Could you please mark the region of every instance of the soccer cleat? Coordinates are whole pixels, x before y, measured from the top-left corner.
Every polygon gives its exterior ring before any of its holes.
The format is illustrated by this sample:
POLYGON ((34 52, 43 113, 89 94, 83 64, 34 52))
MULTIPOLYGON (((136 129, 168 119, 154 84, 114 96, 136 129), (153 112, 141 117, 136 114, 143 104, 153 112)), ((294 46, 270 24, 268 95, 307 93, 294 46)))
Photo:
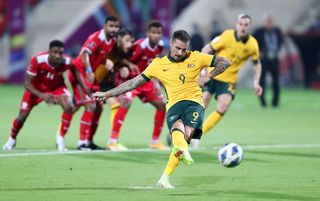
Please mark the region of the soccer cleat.
POLYGON ((80 144, 77 146, 77 150, 87 151, 92 149, 88 148, 89 147, 85 144, 80 144))
POLYGON ((166 182, 158 181, 157 186, 157 188, 163 188, 172 189, 176 187, 172 186, 169 182, 166 182))
POLYGON ((4 149, 2 150, 10 150, 14 149, 14 148, 16 144, 16 140, 11 137, 9 137, 8 141, 6 143, 2 148, 4 149))
POLYGON ((56 141, 56 145, 58 150, 61 151, 67 151, 67 148, 65 147, 64 138, 59 135, 58 134, 56 141))
POLYGON ((169 181, 169 176, 163 174, 157 183, 157 188, 164 188, 171 189, 176 188, 170 184, 169 181))
POLYGON ((88 145, 87 146, 88 149, 95 150, 102 150, 105 149, 95 144, 94 142, 90 141, 88 145))
POLYGON ((177 158, 181 161, 183 161, 185 164, 190 165, 194 162, 188 150, 184 150, 181 148, 177 146, 175 148, 174 146, 171 153, 177 158))
POLYGON ((109 149, 111 151, 127 151, 128 149, 128 148, 121 144, 116 142, 112 143, 111 143, 107 145, 107 149, 109 149))
POLYGON ((170 150, 170 148, 169 147, 164 145, 164 144, 161 143, 161 141, 157 141, 156 143, 151 143, 149 144, 149 148, 153 149, 157 149, 163 151, 170 150))

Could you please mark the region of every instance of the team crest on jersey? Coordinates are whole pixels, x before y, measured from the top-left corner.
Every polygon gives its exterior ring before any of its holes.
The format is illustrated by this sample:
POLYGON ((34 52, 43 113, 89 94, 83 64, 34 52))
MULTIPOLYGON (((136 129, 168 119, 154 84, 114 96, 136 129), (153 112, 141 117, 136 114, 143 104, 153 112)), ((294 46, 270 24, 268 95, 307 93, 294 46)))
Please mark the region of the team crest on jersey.
POLYGON ((195 64, 191 63, 192 64, 188 64, 188 66, 186 67, 191 68, 195 67, 195 64))
POLYGON ((95 46, 95 42, 92 41, 88 46, 89 48, 93 48, 95 46))

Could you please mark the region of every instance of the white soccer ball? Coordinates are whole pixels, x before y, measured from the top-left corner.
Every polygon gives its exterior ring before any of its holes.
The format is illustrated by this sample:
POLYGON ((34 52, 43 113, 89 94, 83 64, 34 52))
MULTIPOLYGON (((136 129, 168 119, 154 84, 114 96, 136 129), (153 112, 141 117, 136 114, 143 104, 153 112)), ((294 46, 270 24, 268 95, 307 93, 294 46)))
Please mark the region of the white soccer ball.
POLYGON ((219 149, 218 154, 218 159, 223 166, 228 167, 234 167, 238 166, 241 162, 243 158, 243 151, 241 147, 238 144, 234 143, 228 143, 219 149))

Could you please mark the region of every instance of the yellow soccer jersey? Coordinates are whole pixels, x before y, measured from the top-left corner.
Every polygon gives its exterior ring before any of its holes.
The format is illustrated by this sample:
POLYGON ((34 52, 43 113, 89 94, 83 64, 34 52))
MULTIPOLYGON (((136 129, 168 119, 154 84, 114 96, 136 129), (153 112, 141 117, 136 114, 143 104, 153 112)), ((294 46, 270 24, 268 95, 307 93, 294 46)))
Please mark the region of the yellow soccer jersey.
POLYGON ((197 51, 192 52, 188 50, 186 60, 179 62, 175 62, 170 56, 170 54, 161 58, 154 59, 152 63, 148 66, 142 74, 146 79, 156 78, 160 81, 166 93, 167 99, 167 110, 173 105, 178 102, 184 100, 188 100, 196 102, 204 106, 202 98, 202 91, 199 85, 197 80, 201 70, 206 67, 212 66, 214 56, 212 55, 203 54, 197 51))
POLYGON ((215 50, 217 55, 221 57, 229 59, 231 61, 231 65, 226 69, 227 70, 214 78, 215 79, 221 81, 235 84, 238 78, 237 74, 240 69, 249 58, 256 62, 259 58, 259 48, 258 44, 256 40, 253 36, 249 35, 249 38, 244 42, 239 39, 236 34, 236 30, 226 30, 219 36, 213 39, 210 43, 211 47, 215 50))

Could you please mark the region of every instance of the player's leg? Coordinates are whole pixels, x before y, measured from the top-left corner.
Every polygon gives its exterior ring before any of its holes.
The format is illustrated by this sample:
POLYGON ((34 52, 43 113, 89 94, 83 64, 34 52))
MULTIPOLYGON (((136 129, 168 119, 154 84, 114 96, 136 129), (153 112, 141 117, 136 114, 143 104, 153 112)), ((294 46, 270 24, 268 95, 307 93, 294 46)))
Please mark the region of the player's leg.
POLYGON ((20 110, 18 116, 13 120, 10 137, 9 137, 7 142, 6 143, 3 147, 3 149, 10 150, 11 150, 15 147, 16 143, 16 138, 24 124, 34 106, 41 102, 41 99, 35 96, 28 91, 25 91, 20 106, 20 110))
POLYGON ((204 108, 200 105, 196 103, 189 101, 184 101, 175 105, 170 108, 167 114, 167 123, 172 135, 173 148, 171 153, 165 170, 157 184, 158 188, 174 188, 169 182, 169 178, 179 164, 180 160, 189 165, 193 164, 193 160, 188 150, 188 144, 197 130, 197 136, 195 137, 201 138, 201 131, 204 115, 204 108))
POLYGON ((272 80, 273 95, 272 104, 273 107, 278 107, 279 103, 280 89, 279 68, 279 62, 277 61, 272 61, 274 62, 269 62, 271 63, 270 68, 272 80))
POLYGON ((162 150, 169 150, 169 147, 166 146, 162 144, 159 138, 162 131, 163 126, 165 118, 166 108, 165 104, 163 99, 158 99, 156 100, 150 100, 150 103, 156 108, 156 112, 154 118, 154 127, 152 135, 151 143, 149 145, 150 148, 162 150))
POLYGON ((13 121, 11 130, 11 134, 6 143, 3 147, 3 149, 8 150, 10 150, 14 148, 16 144, 16 140, 17 136, 23 125, 28 116, 30 111, 23 111, 21 109, 18 115, 13 121))
POLYGON ((261 73, 260 84, 259 82, 260 85, 263 89, 261 96, 259 97, 260 103, 262 107, 266 107, 267 105, 265 98, 265 94, 266 80, 267 69, 268 67, 266 63, 262 61, 262 69, 261 73))
POLYGON ((225 113, 228 109, 234 97, 235 92, 236 88, 235 84, 221 82, 216 80, 214 80, 215 84, 215 92, 217 100, 217 105, 215 111, 212 112, 207 118, 204 122, 203 127, 203 132, 204 134, 208 133, 208 131, 216 126, 216 125, 221 119, 225 113))
POLYGON ((118 98, 108 99, 110 108, 112 108, 113 105, 117 105, 118 107, 114 114, 113 120, 111 123, 111 133, 106 147, 112 151, 125 151, 129 149, 123 145, 119 142, 120 131, 125 118, 128 111, 132 102, 132 100, 133 99, 125 97, 128 96, 125 94, 123 95, 122 95, 118 98))
POLYGON ((61 118, 61 123, 60 132, 56 140, 56 144, 59 151, 65 151, 67 150, 65 146, 64 139, 65 135, 67 132, 69 128, 70 124, 73 114, 73 105, 70 92, 69 92, 65 87, 59 95, 58 93, 57 100, 57 104, 61 106, 63 110, 63 112, 61 118))
POLYGON ((221 119, 225 113, 228 109, 232 100, 232 95, 231 95, 227 93, 226 94, 222 94, 217 97, 217 103, 216 110, 210 114, 204 122, 203 127, 203 133, 206 134, 207 134, 209 130, 215 127, 216 125, 221 119))
POLYGON ((189 147, 185 139, 184 132, 185 132, 183 122, 180 118, 172 126, 171 132, 172 138, 173 147, 172 151, 169 156, 169 159, 166 166, 164 171, 157 184, 158 189, 159 188, 173 188, 175 187, 170 184, 169 179, 170 177, 175 170, 178 165, 179 165, 180 161, 181 154, 184 152, 180 150, 185 150, 189 147))
POLYGON ((95 134, 98 127, 100 118, 103 110, 103 102, 101 101, 96 101, 96 107, 94 112, 93 113, 92 121, 90 131, 86 137, 87 143, 88 141, 87 147, 92 150, 102 149, 104 148, 100 147, 93 142, 93 137, 95 134))
POLYGON ((88 144, 87 137, 89 134, 91 130, 92 121, 94 114, 95 108, 96 106, 94 101, 92 100, 93 101, 88 101, 84 103, 84 106, 85 108, 82 114, 80 121, 80 125, 79 140, 77 144, 77 149, 80 150, 87 150, 88 148, 88 144))

